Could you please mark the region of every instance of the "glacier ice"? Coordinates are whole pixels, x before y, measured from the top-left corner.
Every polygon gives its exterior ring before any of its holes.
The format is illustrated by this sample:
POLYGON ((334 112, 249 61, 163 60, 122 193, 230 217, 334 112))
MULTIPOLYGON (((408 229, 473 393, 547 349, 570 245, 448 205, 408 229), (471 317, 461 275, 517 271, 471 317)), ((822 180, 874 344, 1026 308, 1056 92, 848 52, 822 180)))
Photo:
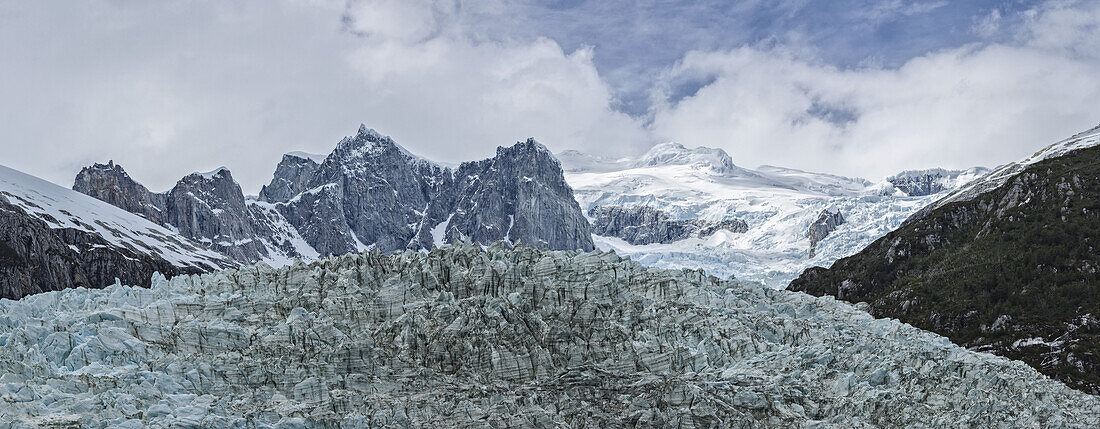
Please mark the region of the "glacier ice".
POLYGON ((1100 399, 1065 387, 1021 363, 957 347, 944 338, 892 320, 878 320, 844 302, 704 275, 703 271, 651 269, 611 252, 546 251, 528 247, 458 245, 417 252, 349 254, 275 269, 263 264, 201 275, 155 278, 149 290, 116 284, 101 290, 69 289, 0 303, 0 428, 59 427, 196 427, 227 428, 507 426, 861 427, 886 426, 927 427, 1095 427, 1100 424, 1100 399))
MULTIPOLYGON (((575 151, 559 153, 567 180, 583 210, 588 214, 596 207, 648 207, 665 212, 674 220, 698 219, 712 222, 736 219, 746 222, 749 228, 742 233, 719 234, 709 237, 691 237, 668 243, 633 244, 613 236, 592 236, 596 246, 604 250, 612 250, 658 268, 702 268, 711 274, 759 281, 775 288, 783 288, 807 268, 814 266, 828 266, 838 259, 851 255, 897 227, 912 214, 946 193, 908 196, 888 180, 876 184, 866 180, 771 166, 761 166, 756 169, 739 168, 723 150, 703 147, 689 149, 677 144, 660 144, 638 159, 609 160, 575 151), (825 209, 838 210, 846 221, 817 242, 812 242, 806 232, 825 209)), ((984 169, 963 171, 931 170, 920 173, 927 180, 936 180, 936 191, 961 186, 984 169)))

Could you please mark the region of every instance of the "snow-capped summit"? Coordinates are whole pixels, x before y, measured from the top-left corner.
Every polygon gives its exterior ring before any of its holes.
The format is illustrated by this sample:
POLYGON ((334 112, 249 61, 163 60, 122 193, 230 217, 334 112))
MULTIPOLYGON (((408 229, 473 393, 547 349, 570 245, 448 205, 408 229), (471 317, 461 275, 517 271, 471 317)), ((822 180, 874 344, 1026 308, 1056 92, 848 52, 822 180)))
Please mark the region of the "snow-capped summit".
MULTIPOLYGON (((584 211, 589 214, 597 207, 648 207, 666 213, 673 222, 745 222, 748 228, 722 231, 707 237, 691 236, 672 242, 636 245, 619 236, 594 236, 597 246, 631 256, 645 263, 666 268, 705 268, 709 273, 720 276, 734 275, 743 280, 756 280, 781 288, 808 266, 824 265, 855 252, 897 226, 912 213, 945 190, 953 189, 969 177, 967 172, 950 172, 932 179, 932 192, 915 195, 895 191, 889 182, 877 184, 867 180, 772 166, 749 169, 736 166, 729 155, 718 149, 703 148, 689 149, 673 142, 656 146, 640 158, 613 161, 573 151, 559 155, 566 166, 566 179, 573 188, 584 211), (882 188, 887 185, 891 188, 885 195, 882 188)), ((624 219, 610 219, 606 223, 618 222, 624 219)))
POLYGON ((284 153, 284 157, 288 156, 302 160, 306 160, 311 161, 318 164, 322 163, 326 159, 327 155, 310 153, 302 151, 293 151, 285 154, 284 153))
POLYGON ((635 163, 636 167, 656 167, 668 165, 682 165, 705 166, 709 167, 720 173, 730 172, 737 168, 732 159, 724 150, 715 148, 699 147, 690 150, 681 144, 673 142, 669 142, 656 145, 652 148, 635 163))
POLYGON ((204 172, 193 172, 188 176, 197 176, 203 179, 208 180, 212 180, 216 178, 229 177, 231 181, 232 179, 228 168, 224 166, 221 166, 210 171, 204 172))

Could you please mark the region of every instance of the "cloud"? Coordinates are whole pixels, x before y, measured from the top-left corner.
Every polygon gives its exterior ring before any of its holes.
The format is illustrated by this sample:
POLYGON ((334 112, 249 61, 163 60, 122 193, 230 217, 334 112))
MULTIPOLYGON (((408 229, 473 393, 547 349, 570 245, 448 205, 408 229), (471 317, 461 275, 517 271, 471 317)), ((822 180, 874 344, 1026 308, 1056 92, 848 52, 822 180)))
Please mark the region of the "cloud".
MULTIPOLYGON (((439 161, 461 161, 490 156, 496 147, 534 136, 555 149, 592 148, 620 152, 648 141, 639 121, 610 108, 610 88, 599 78, 588 47, 567 52, 550 39, 489 40, 462 26, 456 17, 457 2, 383 1, 350 3, 288 1, 227 3, 213 2, 120 4, 112 2, 89 2, 52 8, 29 3, 0 5, 0 56, 6 60, 0 71, 0 117, 6 118, 0 133, 4 158, 0 162, 67 186, 81 166, 113 159, 154 190, 167 189, 186 173, 228 165, 246 192, 254 192, 268 180, 282 153, 293 150, 328 152, 342 136, 354 133, 360 122, 391 135, 411 151, 439 161)), ((488 2, 479 13, 492 13, 488 2)))
POLYGON ((38 2, 0 4, 0 106, 2 163, 67 186, 81 166, 113 158, 154 190, 165 190, 186 173, 227 165, 248 193, 265 184, 282 153, 293 150, 326 152, 362 122, 394 137, 413 152, 445 162, 488 157, 495 148, 533 135, 555 150, 576 149, 605 154, 636 153, 663 139, 724 148, 743 166, 766 163, 873 178, 914 167, 990 165, 1014 159, 1097 122, 1100 5, 1088 2, 1054 1, 1023 12, 1006 7, 961 9, 960 3, 893 1, 874 9, 868 0, 825 2, 615 2, 569 1, 556 3, 440 0, 288 1, 269 2, 120 3, 100 1, 61 5, 38 2))
POLYGON ((721 52, 691 52, 664 78, 670 82, 681 76, 709 76, 714 82, 678 102, 661 89, 655 92, 657 107, 651 129, 658 137, 688 144, 724 147, 738 162, 751 166, 764 163, 879 178, 905 168, 991 166, 1020 158, 1045 145, 1100 122, 1100 111, 1095 102, 1100 96, 1100 62, 1079 48, 1100 40, 1095 24, 1100 17, 1096 7, 1069 9, 1063 6, 1029 12, 1032 17, 1021 33, 1020 43, 973 45, 930 53, 910 60, 899 67, 843 69, 799 57, 780 48, 763 50, 747 47, 721 52))

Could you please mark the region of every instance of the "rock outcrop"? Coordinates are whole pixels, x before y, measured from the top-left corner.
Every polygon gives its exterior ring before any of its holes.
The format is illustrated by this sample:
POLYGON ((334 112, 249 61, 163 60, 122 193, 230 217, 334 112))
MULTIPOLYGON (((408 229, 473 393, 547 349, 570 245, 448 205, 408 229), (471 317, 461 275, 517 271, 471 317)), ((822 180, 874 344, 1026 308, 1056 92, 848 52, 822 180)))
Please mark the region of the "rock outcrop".
POLYGON ((867 302, 872 315, 896 319, 947 336, 960 345, 1022 360, 1041 372, 1087 392, 1100 394, 1100 278, 1097 273, 1100 257, 1095 249, 1100 241, 1100 130, 1095 130, 1047 149, 1056 155, 1013 165, 997 172, 1016 171, 1011 177, 988 176, 970 189, 989 189, 979 194, 966 193, 906 223, 854 255, 837 261, 828 269, 818 267, 807 270, 788 288, 816 295, 831 295, 849 302, 867 302))
POLYGON ((421 225, 418 248, 430 248, 433 242, 454 243, 467 240, 484 244, 499 240, 509 243, 523 243, 542 248, 562 250, 594 250, 589 224, 564 177, 560 164, 546 148, 532 138, 509 147, 499 147, 495 157, 481 161, 464 163, 453 172, 453 181, 444 180, 452 185, 434 199, 421 225), (434 231, 442 236, 429 235, 434 231))
POLYGON ((484 245, 499 240, 509 243, 525 243, 551 249, 594 250, 588 223, 565 180, 559 163, 547 149, 532 139, 499 149, 493 159, 465 163, 453 170, 413 155, 389 138, 361 125, 356 135, 344 138, 326 158, 298 153, 286 154, 276 168, 272 181, 262 188, 256 201, 247 200, 227 169, 188 175, 164 195, 152 193, 129 178, 120 166, 96 164, 81 171, 73 188, 177 229, 180 233, 247 264, 262 261, 277 265, 288 263, 293 258, 351 253, 369 249, 387 252, 408 249, 428 249, 436 245, 470 240, 484 245))
POLYGON ((14 428, 57 427, 351 428, 356 427, 815 427, 1095 427, 1100 424, 1100 399, 1069 389, 1021 363, 955 346, 941 337, 892 320, 877 320, 845 303, 705 276, 701 271, 650 269, 611 253, 552 252, 525 247, 463 245, 416 252, 354 254, 276 269, 261 265, 202 276, 155 277, 151 290, 118 285, 102 290, 74 290, 38 295, 19 302, 0 301, 0 398, 0 419, 14 428))
POLYGON ((287 201, 308 189, 308 183, 313 177, 320 165, 315 159, 303 154, 285 154, 276 168, 273 179, 270 184, 263 186, 258 196, 259 200, 271 203, 287 201))
POLYGON ((73 190, 83 193, 132 213, 137 214, 155 223, 168 226, 167 195, 151 192, 144 186, 132 179, 121 166, 110 161, 106 164, 96 163, 89 167, 83 168, 76 178, 73 186, 73 190))
POLYGON ((149 277, 157 271, 170 275, 206 272, 234 265, 229 260, 147 220, 86 196, 23 173, 0 166, 0 298, 17 299, 33 294, 76 287, 101 288, 113 283, 116 278, 133 285, 149 285, 149 277))
POLYGON ((593 233, 600 236, 620 238, 633 245, 642 245, 658 243, 670 243, 694 236, 705 237, 712 235, 719 230, 725 229, 735 233, 742 233, 748 231, 748 226, 744 221, 734 218, 716 222, 699 219, 673 219, 665 212, 649 206, 626 207, 622 206, 595 206, 589 212, 592 222, 593 233))
POLYGON ((831 233, 837 229, 837 227, 846 221, 840 211, 835 208, 830 207, 823 210, 815 221, 807 228, 806 236, 809 240, 810 244, 810 249, 809 254, 811 258, 815 256, 817 244, 831 233))
POLYGON ((465 163, 452 170, 413 155, 389 138, 361 125, 358 133, 341 141, 335 150, 316 168, 310 167, 312 161, 286 156, 261 197, 272 203, 320 254, 340 254, 368 248, 385 252, 408 249, 428 249, 436 245, 466 241, 487 244, 500 240, 509 243, 521 242, 550 249, 593 249, 588 224, 565 181, 560 165, 551 153, 533 139, 498 149, 495 158, 465 163))
POLYGON ((921 170, 908 170, 885 179, 891 192, 900 192, 906 196, 913 197, 933 195, 948 190, 956 189, 962 185, 990 172, 990 170, 982 167, 974 167, 966 170, 948 170, 940 168, 921 170))
POLYGON ((77 176, 73 189, 176 230, 182 235, 242 263, 265 261, 270 263, 287 262, 292 258, 317 255, 313 250, 293 242, 303 242, 295 230, 286 227, 286 223, 279 214, 246 200, 242 190, 228 169, 222 167, 206 173, 192 173, 179 180, 171 190, 163 193, 153 193, 131 179, 121 166, 111 162, 84 168, 77 176))

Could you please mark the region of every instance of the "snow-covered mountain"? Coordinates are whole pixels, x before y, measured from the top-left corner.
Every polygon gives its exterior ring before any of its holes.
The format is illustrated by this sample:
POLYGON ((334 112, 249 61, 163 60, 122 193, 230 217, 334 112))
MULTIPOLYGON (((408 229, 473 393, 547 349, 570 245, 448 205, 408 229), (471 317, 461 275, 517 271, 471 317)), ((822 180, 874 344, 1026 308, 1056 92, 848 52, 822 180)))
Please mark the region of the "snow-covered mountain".
POLYGON ((985 169, 911 171, 874 183, 867 180, 771 166, 749 169, 737 166, 729 155, 720 149, 702 148, 690 149, 675 143, 659 144, 637 159, 606 159, 574 151, 559 153, 568 180, 586 214, 596 207, 613 206, 648 206, 663 212, 673 219, 715 221, 740 219, 749 225, 745 232, 720 230, 708 236, 697 235, 673 242, 635 245, 615 236, 593 236, 600 249, 612 249, 647 264, 668 268, 704 268, 710 274, 760 281, 777 288, 783 287, 804 269, 816 265, 827 266, 837 259, 854 253, 899 225, 913 213, 951 189, 983 173, 985 169), (811 233, 810 228, 820 220, 819 226, 811 233))
POLYGON ((263 187, 256 198, 246 198, 227 168, 185 176, 168 192, 153 193, 131 179, 117 164, 97 164, 82 170, 74 182, 74 189, 156 221, 244 263, 265 262, 275 266, 287 265, 294 258, 315 259, 320 256, 371 250, 389 252, 408 249, 428 249, 437 244, 466 241, 487 244, 499 239, 512 243, 521 242, 552 249, 594 249, 588 225, 564 179, 560 164, 546 148, 532 139, 499 149, 494 158, 465 163, 451 169, 412 154, 392 139, 362 125, 356 134, 342 139, 328 156, 294 152, 284 155, 270 183, 263 187))
POLYGON ((1016 162, 1012 162, 999 167, 983 175, 978 179, 961 185, 947 193, 933 203, 926 206, 913 215, 915 219, 950 203, 970 200, 984 193, 1002 186, 1009 180, 1031 165, 1047 159, 1058 157, 1079 149, 1088 148, 1100 144, 1100 125, 1092 128, 1050 145, 1028 157, 1016 162))
POLYGON ((0 166, 0 297, 15 298, 34 293, 80 286, 96 288, 111 284, 116 277, 135 284, 149 284, 149 278, 155 270, 168 274, 205 272, 235 265, 232 261, 144 218, 93 198, 10 168, 0 166))

